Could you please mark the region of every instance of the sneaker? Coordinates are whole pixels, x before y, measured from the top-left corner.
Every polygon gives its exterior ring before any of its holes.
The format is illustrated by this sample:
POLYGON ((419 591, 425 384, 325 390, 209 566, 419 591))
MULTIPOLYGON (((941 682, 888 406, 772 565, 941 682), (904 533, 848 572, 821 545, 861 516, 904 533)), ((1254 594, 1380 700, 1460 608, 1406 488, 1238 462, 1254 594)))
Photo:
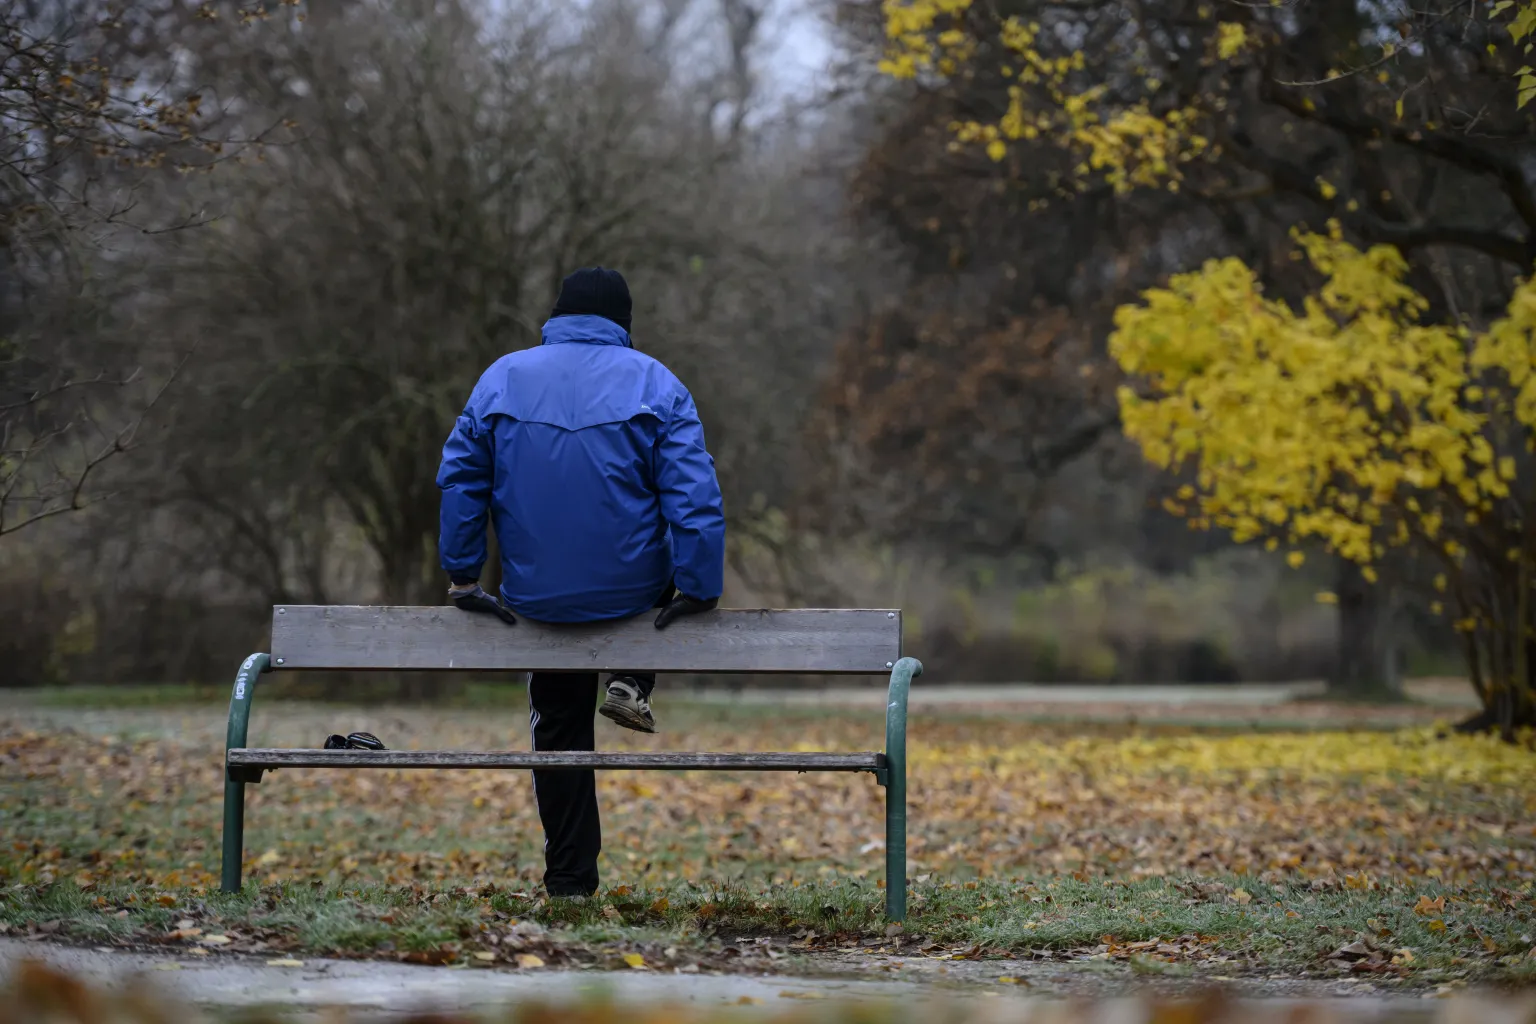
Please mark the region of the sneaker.
POLYGON ((634 680, 628 677, 616 676, 607 684, 607 697, 599 709, 599 713, 624 728, 646 733, 656 732, 655 722, 647 698, 643 696, 634 680))

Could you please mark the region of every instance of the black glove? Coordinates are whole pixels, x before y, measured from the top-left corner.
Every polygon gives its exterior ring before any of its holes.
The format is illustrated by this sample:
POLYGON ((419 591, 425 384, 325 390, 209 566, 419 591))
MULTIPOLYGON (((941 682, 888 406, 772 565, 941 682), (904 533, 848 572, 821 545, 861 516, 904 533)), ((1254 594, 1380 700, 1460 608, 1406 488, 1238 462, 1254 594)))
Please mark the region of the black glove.
POLYGON ((324 749, 357 749, 380 750, 386 749, 383 743, 373 734, 365 732, 355 732, 345 736, 334 734, 329 736, 325 742, 324 749))
POLYGON ((677 618, 704 613, 715 609, 718 604, 718 598, 701 600, 683 595, 676 598, 663 607, 655 620, 655 628, 659 630, 663 629, 677 618))
POLYGON ((462 588, 456 585, 450 588, 449 595, 455 605, 461 610, 495 615, 508 625, 516 625, 516 619, 512 612, 506 608, 494 597, 486 593, 476 582, 467 588, 462 588))

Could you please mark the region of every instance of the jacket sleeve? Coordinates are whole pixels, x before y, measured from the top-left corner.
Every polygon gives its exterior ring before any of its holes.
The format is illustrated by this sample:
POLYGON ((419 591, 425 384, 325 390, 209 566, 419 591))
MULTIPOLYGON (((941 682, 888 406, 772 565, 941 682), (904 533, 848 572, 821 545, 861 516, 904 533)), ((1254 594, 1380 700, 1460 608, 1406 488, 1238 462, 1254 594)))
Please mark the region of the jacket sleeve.
POLYGON ((442 491, 439 545, 441 566, 452 578, 480 578, 487 552, 486 533, 493 476, 491 442, 488 430, 468 405, 456 422, 443 448, 442 459, 436 482, 442 491))
POLYGON ((685 390, 674 406, 673 413, 657 442, 656 481, 663 514, 672 530, 676 585, 683 595, 703 600, 718 598, 722 595, 725 548, 725 524, 722 498, 712 458, 706 450, 703 430, 693 399, 685 390))

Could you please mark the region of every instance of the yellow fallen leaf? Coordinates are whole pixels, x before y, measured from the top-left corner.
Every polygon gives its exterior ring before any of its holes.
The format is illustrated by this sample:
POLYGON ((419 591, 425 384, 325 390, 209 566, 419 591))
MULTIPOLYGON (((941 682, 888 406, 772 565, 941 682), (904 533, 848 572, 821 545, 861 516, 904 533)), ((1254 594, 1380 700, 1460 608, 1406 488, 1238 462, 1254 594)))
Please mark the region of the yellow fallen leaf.
POLYGON ((489 962, 495 960, 495 953, 488 951, 477 951, 473 953, 473 957, 477 960, 489 962))
POLYGON ((269 849, 257 859, 256 864, 263 867, 271 866, 279 862, 280 856, 275 849, 269 849))
POLYGON ((1436 918, 1428 922, 1425 927, 1432 932, 1443 932, 1448 929, 1443 919, 1436 918))
POLYGON ((539 957, 533 954, 524 953, 516 955, 516 962, 518 967, 523 968, 536 968, 544 966, 545 962, 539 957))
POLYGON ((669 901, 667 897, 661 897, 654 901, 650 906, 650 911, 655 914, 664 914, 669 908, 669 901))
POLYGON ((777 994, 781 998, 814 1000, 826 998, 823 993, 812 991, 782 990, 777 994))
POLYGON ((645 961, 642 955, 638 953, 628 953, 623 956, 624 961, 632 968, 643 968, 645 965, 645 961))
POLYGON ((1231 901, 1241 904, 1248 904, 1252 899, 1251 894, 1242 888, 1237 888, 1230 895, 1231 901))
POLYGON ((764 1000, 744 994, 735 1001, 736 1005, 761 1005, 764 1000))
POLYGON ((163 906, 173 906, 177 901, 177 897, 168 893, 164 893, 156 896, 156 902, 163 906))
POLYGON ((229 936, 221 934, 211 934, 202 937, 199 941, 205 944, 212 945, 221 945, 230 943, 232 941, 229 936))
POLYGON ((1018 979, 1011 976, 1002 976, 997 979, 998 983, 1012 985, 1018 983, 1018 979))
POLYGON ((1437 914, 1443 911, 1445 904, 1445 899, 1443 895, 1432 901, 1427 895, 1421 895, 1413 909, 1416 915, 1426 916, 1437 914))
POLYGON ((304 965, 304 961, 296 959, 286 958, 279 958, 266 961, 266 966, 292 968, 301 967, 304 965))

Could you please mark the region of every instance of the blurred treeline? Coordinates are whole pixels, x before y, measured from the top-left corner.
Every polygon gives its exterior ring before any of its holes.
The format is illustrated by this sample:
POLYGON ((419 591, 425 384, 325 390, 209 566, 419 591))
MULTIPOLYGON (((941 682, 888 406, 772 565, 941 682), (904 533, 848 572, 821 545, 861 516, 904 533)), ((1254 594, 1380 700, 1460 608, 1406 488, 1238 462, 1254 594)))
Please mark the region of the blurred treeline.
MULTIPOLYGON (((697 396, 726 495, 732 537, 727 603, 900 605, 910 613, 911 643, 937 679, 1225 680, 1318 677, 1332 672, 1339 611, 1312 598, 1336 582, 1188 529, 1160 506, 1179 481, 1158 477, 1118 435, 1114 370, 1103 353, 1114 307, 1171 273, 1232 252, 1266 268, 1284 294, 1288 229, 1302 217, 1284 190, 1225 200, 1101 189, 1049 204, 1045 177, 1060 155, 1032 153, 1016 176, 999 176, 984 152, 950 146, 952 120, 995 99, 998 83, 964 80, 929 89, 876 74, 884 34, 879 0, 849 0, 809 10, 835 53, 825 75, 787 87, 775 59, 785 9, 766 0, 312 0, 299 4, 15 0, 0 15, 0 654, 0 684, 221 678, 262 644, 272 603, 440 603, 445 587, 435 556, 439 446, 480 371, 503 352, 534 343, 563 273, 594 262, 622 269, 636 298, 635 342, 674 368, 697 396)), ((1424 276, 1463 307, 1497 308, 1507 272, 1452 267, 1447 249, 1430 249, 1424 276)), ((1498 217, 1502 198, 1468 177, 1416 169, 1417 201, 1498 217)), ((1423 670, 1454 650, 1409 608, 1395 614, 1423 670)), ((1326 163, 1338 143, 1291 136, 1274 113, 1243 130, 1326 163)))

